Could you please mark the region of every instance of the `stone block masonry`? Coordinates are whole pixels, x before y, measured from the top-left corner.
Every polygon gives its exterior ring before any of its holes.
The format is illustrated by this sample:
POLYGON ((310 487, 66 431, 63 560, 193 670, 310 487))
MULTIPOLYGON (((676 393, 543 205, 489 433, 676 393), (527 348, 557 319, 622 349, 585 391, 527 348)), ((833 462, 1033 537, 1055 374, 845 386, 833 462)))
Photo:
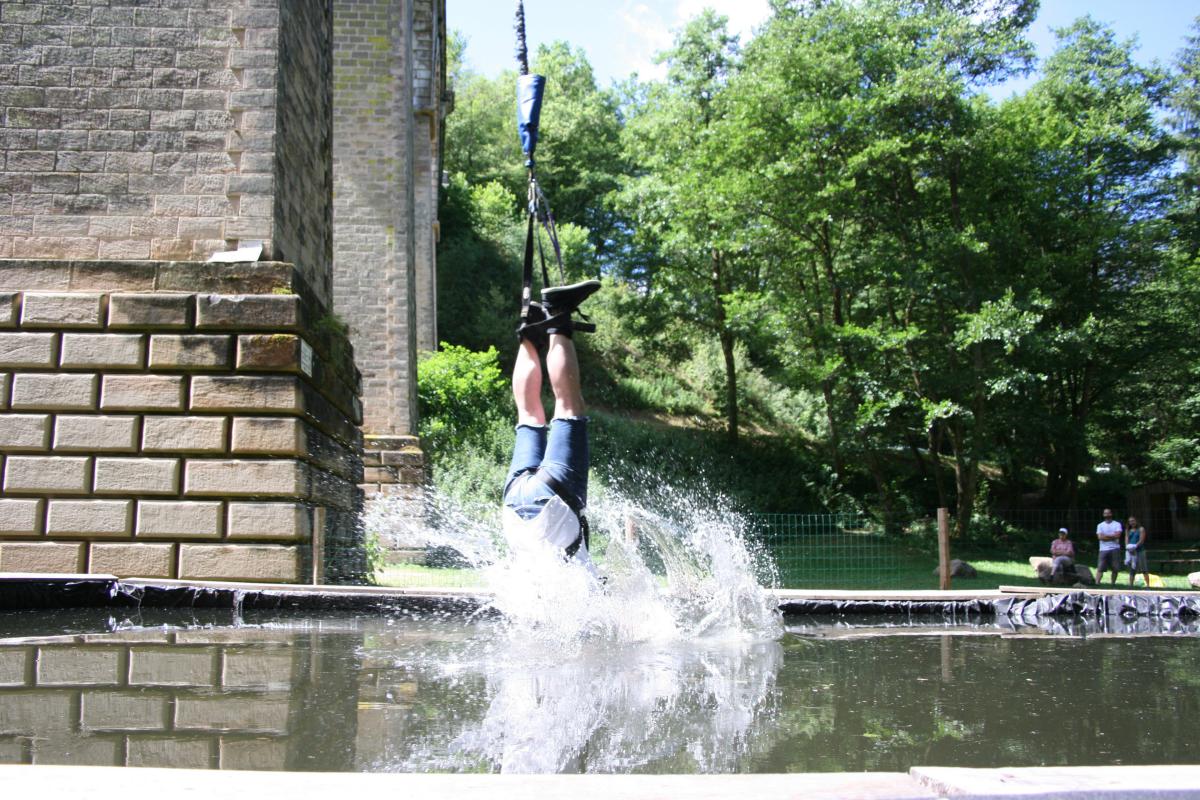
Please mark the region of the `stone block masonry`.
POLYGON ((445 0, 334 0, 334 261, 335 308, 346 319, 364 377, 365 490, 367 497, 419 497, 424 477, 423 460, 416 437, 416 365, 418 352, 436 350, 436 264, 437 214, 444 121, 453 104, 445 83, 445 0))
POLYGON ((0 260, 0 308, 12 310, 0 335, 0 511, 0 571, 109 573, 120 576, 308 583, 355 581, 364 578, 358 517, 362 502, 361 380, 349 344, 301 275, 288 264, 118 263, 0 260))
MULTIPOLYGON (((52 637, 35 643, 0 644, 0 763, 53 764, 280 770, 287 767, 289 754, 302 749, 306 729, 317 721, 304 719, 304 704, 292 700, 290 695, 311 692, 308 633, 282 630, 257 632, 252 643, 220 641, 220 634, 206 635, 205 631, 166 632, 152 629, 120 634, 52 637)), ((344 712, 353 714, 356 697, 350 694, 344 712)))
MULTIPOLYGON (((331 304, 332 214, 331 138, 332 134, 332 16, 329 4, 307 0, 216 0, 162 3, 115 0, 87 4, 65 0, 4 0, 0 18, 0 258, 141 259, 202 259, 248 240, 263 240, 267 256, 297 263, 323 305, 331 304)), ((94 298, 78 297, 74 308, 48 300, 45 310, 64 319, 45 318, 44 326, 94 327, 94 298)), ((40 299, 27 297, 30 328, 39 320, 40 299)), ((0 297, 0 328, 6 314, 0 297)))
POLYGON ((232 577, 288 570, 307 579, 311 565, 352 563, 356 483, 375 495, 406 494, 421 470, 414 468, 417 352, 436 347, 436 239, 444 120, 453 103, 446 86, 444 0, 6 0, 0 3, 0 259, 8 260, 0 286, 0 413, 12 414, 0 440, 0 536, 26 537, 9 549, 0 537, 0 568, 76 565, 81 569, 178 576, 185 561, 232 577), (308 547, 305 558, 261 556, 262 569, 212 551, 179 548, 226 547, 228 538, 251 547, 308 547), (196 265, 208 256, 261 240, 266 261, 250 269, 196 265), (338 333, 312 326, 329 308, 343 315, 366 380, 359 379, 338 333), (345 454, 358 448, 359 426, 375 440, 368 480, 345 454), (142 503, 221 503, 219 514, 169 513, 142 503), (300 512, 253 510, 257 504, 290 500, 300 512), (259 537, 247 525, 254 518, 271 521, 259 537))
POLYGON ((383 436, 402 436, 416 433, 416 361, 418 352, 436 350, 436 249, 438 194, 441 178, 441 146, 445 115, 451 109, 445 82, 445 0, 334 0, 333 103, 334 247, 334 308, 347 322, 365 379, 365 434, 383 436))

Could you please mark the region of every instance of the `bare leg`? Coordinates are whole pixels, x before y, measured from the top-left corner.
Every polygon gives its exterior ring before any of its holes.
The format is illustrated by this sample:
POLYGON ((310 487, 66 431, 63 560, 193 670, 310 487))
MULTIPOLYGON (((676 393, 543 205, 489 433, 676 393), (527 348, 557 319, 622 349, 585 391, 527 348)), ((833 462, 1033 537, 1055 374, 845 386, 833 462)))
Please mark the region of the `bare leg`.
POLYGON ((545 412, 541 399, 542 378, 541 361, 536 348, 529 340, 521 340, 513 372, 512 386, 518 417, 518 424, 537 426, 546 425, 545 412))
POLYGON ((581 390, 579 368, 575 348, 571 338, 560 334, 551 334, 549 338, 549 346, 546 358, 547 369, 555 399, 554 418, 582 417, 586 413, 581 390))

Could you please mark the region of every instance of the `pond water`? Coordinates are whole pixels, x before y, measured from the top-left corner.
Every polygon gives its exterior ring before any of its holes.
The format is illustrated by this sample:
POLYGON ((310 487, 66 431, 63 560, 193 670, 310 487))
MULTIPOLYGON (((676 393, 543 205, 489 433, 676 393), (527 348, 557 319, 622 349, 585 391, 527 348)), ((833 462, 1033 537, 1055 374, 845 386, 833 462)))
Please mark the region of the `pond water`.
POLYGON ((405 771, 662 773, 905 770, 913 765, 1000 766, 1184 763, 1194 761, 1195 721, 1200 713, 1200 638, 1184 635, 1065 635, 1005 632, 993 625, 874 629, 809 620, 783 629, 778 637, 720 637, 627 642, 601 637, 560 648, 496 620, 347 614, 316 617, 144 612, 131 618, 84 612, 0 615, 0 763, 52 763, 342 771, 405 771))
MULTIPOLYGON (((1022 623, 922 627, 889 620, 782 620, 770 592, 772 566, 753 547, 736 512, 665 489, 651 509, 612 497, 589 510, 605 582, 555 551, 520 542, 497 543, 494 526, 448 510, 405 537, 454 547, 487 577, 489 615, 422 615, 392 611, 300 617, 244 609, 0 614, 0 762, 340 771, 673 773, 904 770, 914 765, 999 766, 1172 763, 1189 761, 1200 701, 1196 620, 1109 619, 1013 628, 1022 623)), ((384 508, 368 523, 378 530, 409 524, 411 516, 384 508)))

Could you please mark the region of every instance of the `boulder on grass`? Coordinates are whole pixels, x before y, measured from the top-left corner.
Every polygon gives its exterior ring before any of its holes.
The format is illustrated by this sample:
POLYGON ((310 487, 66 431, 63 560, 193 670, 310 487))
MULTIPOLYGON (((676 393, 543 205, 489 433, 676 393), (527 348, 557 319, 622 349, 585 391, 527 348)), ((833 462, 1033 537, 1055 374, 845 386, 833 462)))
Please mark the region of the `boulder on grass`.
MULTIPOLYGON (((950 577, 974 578, 978 575, 977 570, 967 562, 957 559, 951 559, 950 566, 950 577)), ((940 573, 940 567, 935 567, 932 574, 937 577, 940 573)))
POLYGON ((1200 589, 1200 572, 1194 572, 1187 575, 1188 584, 1194 588, 1200 589))
POLYGON ((1030 557, 1029 562, 1034 568, 1038 579, 1042 584, 1065 585, 1071 585, 1082 584, 1086 586, 1094 585, 1095 581, 1091 569, 1085 565, 1076 562, 1071 570, 1065 570, 1063 574, 1056 579, 1053 574, 1053 559, 1048 557, 1030 557))

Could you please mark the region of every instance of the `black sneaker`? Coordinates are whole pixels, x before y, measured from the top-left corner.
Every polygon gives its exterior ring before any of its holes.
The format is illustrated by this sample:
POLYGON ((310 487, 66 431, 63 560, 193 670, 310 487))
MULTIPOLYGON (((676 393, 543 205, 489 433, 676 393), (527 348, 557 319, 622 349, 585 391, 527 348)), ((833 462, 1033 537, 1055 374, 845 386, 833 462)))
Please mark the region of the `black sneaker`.
POLYGON ((589 297, 601 288, 601 283, 597 280, 592 279, 565 286, 543 288, 541 294, 542 301, 546 314, 550 317, 570 314, 589 297))

